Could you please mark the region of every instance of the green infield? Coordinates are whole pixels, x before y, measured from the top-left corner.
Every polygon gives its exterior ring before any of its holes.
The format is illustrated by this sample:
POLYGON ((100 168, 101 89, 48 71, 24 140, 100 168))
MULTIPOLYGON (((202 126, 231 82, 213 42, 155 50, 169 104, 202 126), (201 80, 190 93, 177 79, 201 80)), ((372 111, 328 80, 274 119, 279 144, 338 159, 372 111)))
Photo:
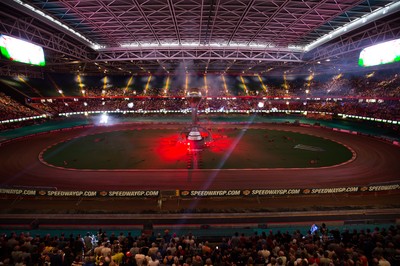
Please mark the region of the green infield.
MULTIPOLYGON (((201 152, 200 168, 207 169, 269 168, 297 168, 320 167, 336 165, 352 159, 352 152, 344 146, 328 139, 293 132, 257 129, 233 129, 213 129, 214 142, 201 152)), ((51 165, 67 168, 82 169, 181 169, 186 168, 190 157, 187 146, 178 142, 178 132, 171 130, 159 130, 147 129, 145 130, 128 130, 107 132, 78 137, 55 145, 44 151, 42 155, 43 160, 51 165)))

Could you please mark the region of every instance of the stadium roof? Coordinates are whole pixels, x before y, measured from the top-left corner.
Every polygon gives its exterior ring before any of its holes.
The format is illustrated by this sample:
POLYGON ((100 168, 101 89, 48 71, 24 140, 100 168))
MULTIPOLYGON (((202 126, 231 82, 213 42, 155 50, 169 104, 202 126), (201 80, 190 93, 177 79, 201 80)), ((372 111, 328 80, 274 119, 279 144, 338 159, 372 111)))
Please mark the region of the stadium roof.
POLYGON ((10 75, 16 72, 31 74, 48 71, 59 72, 142 74, 171 74, 177 71, 204 73, 212 72, 232 74, 262 74, 272 71, 298 71, 352 67, 356 64, 356 55, 362 48, 382 41, 400 38, 400 2, 395 0, 190 0, 5 0, 0 2, 0 33, 28 40, 45 47, 47 64, 45 68, 22 66, 9 63, 2 60, 0 66, 0 75, 10 75))

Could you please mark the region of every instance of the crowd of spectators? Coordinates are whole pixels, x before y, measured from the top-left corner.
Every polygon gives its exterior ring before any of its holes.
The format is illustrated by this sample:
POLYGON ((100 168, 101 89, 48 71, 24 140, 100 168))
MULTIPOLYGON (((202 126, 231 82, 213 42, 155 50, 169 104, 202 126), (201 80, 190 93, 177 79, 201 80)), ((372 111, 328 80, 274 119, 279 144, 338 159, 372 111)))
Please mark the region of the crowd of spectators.
MULTIPOLYGON (((107 78, 98 76, 87 76, 85 80, 81 80, 74 82, 64 82, 75 78, 73 77, 60 75, 53 77, 54 83, 58 84, 56 92, 52 83, 46 82, 48 80, 28 80, 23 82, 33 84, 34 90, 25 93, 31 97, 108 97, 125 96, 129 97, 140 96, 184 96, 187 89, 191 87, 204 88, 203 96, 217 97, 230 96, 242 96, 301 97, 305 96, 316 97, 343 97, 347 96, 358 97, 383 97, 400 98, 400 73, 395 70, 367 71, 355 73, 317 74, 311 72, 307 75, 293 76, 286 74, 279 76, 229 76, 211 75, 203 76, 189 75, 187 83, 183 80, 175 81, 176 77, 158 76, 148 80, 149 76, 136 76, 128 82, 126 76, 112 76, 107 78)), ((13 84, 21 81, 13 80, 13 84)), ((29 87, 24 83, 24 88, 29 87)))
MULTIPOLYGON (((261 97, 214 97, 212 98, 204 98, 200 103, 198 109, 202 112, 211 112, 216 111, 222 113, 233 111, 247 111, 252 112, 258 110, 267 110, 271 111, 284 110, 292 110, 309 111, 326 112, 334 114, 343 114, 393 120, 400 120, 400 102, 395 100, 391 100, 368 102, 366 100, 354 99, 337 99, 319 100, 293 99, 289 100, 279 99, 264 99, 261 97)), ((86 98, 52 99, 51 101, 31 103, 36 108, 40 108, 56 116, 60 113, 86 112, 95 111, 101 112, 106 111, 117 111, 122 112, 133 111, 137 112, 156 111, 189 111, 190 103, 185 97, 135 97, 133 98, 86 98)))
POLYGON ((313 79, 309 81, 293 83, 289 82, 290 86, 290 92, 297 96, 305 95, 325 97, 359 97, 366 98, 364 97, 400 98, 400 74, 395 73, 393 74, 374 72, 363 75, 352 76, 341 74, 335 75, 324 80, 313 79))
MULTIPOLYGON (((273 112, 284 110, 314 111, 324 113, 331 113, 331 118, 338 114, 352 115, 397 121, 400 121, 400 102, 397 100, 385 100, 370 102, 364 99, 326 99, 322 100, 302 99, 272 99, 260 97, 212 97, 203 99, 198 108, 200 112, 205 113, 217 112, 222 114, 239 111, 241 112, 268 111, 273 112)), ((116 111, 121 113, 128 112, 135 112, 144 113, 153 111, 168 112, 176 111, 180 113, 186 113, 190 112, 190 102, 184 97, 142 97, 137 97, 71 98, 44 99, 32 101, 28 104, 29 108, 15 101, 12 101, 9 97, 5 97, 0 100, 0 110, 4 120, 36 116, 44 114, 50 117, 57 117, 62 113, 87 112, 96 111, 94 112, 116 111), (7 102, 2 100, 7 98, 7 102)), ((0 129, 9 129, 15 126, 22 126, 21 122, 27 123, 25 121, 10 123, 0 123, 0 129)))
MULTIPOLYGON (((400 120, 400 74, 385 74, 373 72, 363 76, 348 76, 341 74, 330 77, 323 80, 309 79, 284 80, 283 84, 276 82, 266 83, 263 88, 255 89, 240 88, 234 91, 219 84, 211 84, 206 88, 201 88, 204 97, 199 107, 199 111, 210 112, 216 111, 223 112, 242 110, 251 112, 255 110, 292 110, 326 112, 337 114, 355 115, 380 119, 400 120), (258 106, 261 102, 263 107, 258 106)), ((110 86, 92 87, 81 87, 79 96, 69 96, 67 92, 60 97, 27 99, 27 104, 18 102, 3 93, 0 93, 0 111, 2 121, 45 114, 56 117, 61 113, 86 112, 93 111, 129 111, 144 112, 157 110, 162 111, 180 111, 187 110, 191 106, 185 98, 185 88, 160 88, 150 87, 137 91, 130 88, 118 88, 110 86)), ((18 127, 27 122, 0 123, 0 130, 18 127)))
POLYGON ((28 233, 1 235, 0 240, 1 247, 0 260, 0 265, 48 265, 55 266, 98 265, 102 266, 111 265, 158 266, 162 265, 169 266, 303 266, 311 265, 316 266, 393 266, 400 265, 400 226, 396 227, 354 230, 346 230, 330 229, 323 223, 320 228, 314 233, 301 234, 299 230, 292 232, 274 232, 270 231, 248 235, 238 232, 231 236, 221 237, 212 241, 200 236, 195 236, 191 233, 184 235, 177 235, 166 230, 162 233, 152 233, 133 236, 129 233, 108 234, 100 229, 96 236, 88 232, 85 237, 79 234, 66 236, 64 234, 53 236, 49 234, 32 236, 28 233))
POLYGON ((34 116, 40 115, 40 113, 39 112, 35 110, 25 106, 14 100, 9 96, 5 95, 5 94, 0 92, 0 106, 1 120, 5 120, 18 118, 34 116))
MULTIPOLYGON (((14 100, 9 96, 1 92, 0 93, 0 121, 6 121, 12 119, 16 119, 30 117, 39 116, 43 113, 33 108, 30 108, 14 100)), ((21 121, 12 123, 0 123, 0 131, 3 130, 16 128, 27 125, 30 125, 39 121, 29 121, 25 120, 21 121)))

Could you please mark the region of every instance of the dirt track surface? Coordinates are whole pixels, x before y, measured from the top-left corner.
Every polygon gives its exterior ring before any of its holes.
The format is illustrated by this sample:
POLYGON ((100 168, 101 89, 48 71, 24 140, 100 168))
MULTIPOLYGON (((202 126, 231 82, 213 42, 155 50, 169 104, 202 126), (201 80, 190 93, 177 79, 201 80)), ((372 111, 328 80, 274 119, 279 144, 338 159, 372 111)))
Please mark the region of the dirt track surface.
MULTIPOLYGON (((48 133, 14 141, 4 145, 0 146, 0 181, 2 186, 25 186, 55 188, 62 190, 144 190, 148 189, 167 190, 185 189, 198 190, 229 189, 314 188, 323 188, 347 186, 359 186, 390 183, 400 181, 400 148, 385 142, 370 137, 339 132, 324 128, 304 127, 288 125, 264 124, 266 125, 253 125, 257 128, 265 128, 279 130, 288 130, 332 139, 348 146, 355 152, 356 156, 353 161, 337 166, 325 168, 295 169, 257 169, 205 170, 143 170, 89 171, 58 169, 41 163, 38 155, 48 146, 66 139, 88 134, 110 130, 106 127, 98 127, 78 129, 48 133)), ((115 126, 111 130, 135 128, 168 128, 179 129, 180 125, 143 125, 131 124, 115 126)))

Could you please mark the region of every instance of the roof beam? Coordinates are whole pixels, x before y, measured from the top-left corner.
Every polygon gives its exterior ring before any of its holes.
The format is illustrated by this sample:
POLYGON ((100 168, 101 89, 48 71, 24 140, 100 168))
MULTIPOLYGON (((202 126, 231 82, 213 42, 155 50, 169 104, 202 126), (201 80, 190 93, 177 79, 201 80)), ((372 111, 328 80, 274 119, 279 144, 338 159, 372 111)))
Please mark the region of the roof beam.
POLYGON ((133 4, 134 3, 142 17, 145 22, 147 26, 150 30, 153 35, 154 38, 159 45, 161 43, 160 40, 151 24, 143 10, 140 5, 138 1, 139 0, 132 0, 133 4))
MULTIPOLYGON (((204 1, 206 0, 201 0, 201 4, 200 17, 200 22, 199 26, 200 25, 198 38, 198 42, 201 43, 201 36, 202 28, 201 30, 202 26, 203 15, 204 7, 204 1)), ((208 29, 208 24, 207 26, 207 31, 208 29)))
POLYGON ((89 55, 87 49, 84 48, 87 46, 79 46, 66 40, 65 34, 54 34, 45 30, 41 27, 36 26, 32 23, 34 19, 32 18, 18 18, 13 16, 6 12, 0 11, 1 18, 8 17, 12 20, 2 19, 0 25, 0 32, 15 37, 25 39, 29 41, 39 45, 47 49, 54 51, 59 52, 79 60, 89 60, 89 55))
POLYGON ((50 26, 82 43, 92 48, 94 48, 97 44, 88 39, 84 36, 78 32, 72 29, 58 20, 51 16, 50 16, 28 4, 18 0, 12 0, 14 1, 9 0, 1 2, 37 20, 50 26))
POLYGON ((12 76, 10 77, 17 76, 24 76, 32 78, 39 78, 43 79, 44 77, 43 69, 40 67, 33 67, 29 65, 23 65, 8 64, 0 66, 0 76, 12 76))
POLYGON ((307 45, 305 49, 308 51, 310 51, 336 38, 346 34, 351 31, 354 31, 359 28, 366 25, 368 23, 370 23, 382 18, 400 11, 400 2, 395 2, 383 8, 378 9, 374 11, 366 16, 357 19, 325 35, 311 43, 307 45))
POLYGON ((230 49, 192 49, 188 48, 182 49, 169 49, 151 48, 153 49, 131 50, 118 50, 112 51, 108 50, 100 51, 94 61, 95 62, 108 61, 120 61, 131 60, 135 61, 140 60, 191 60, 195 59, 212 60, 218 59, 219 60, 238 60, 247 61, 256 60, 261 62, 264 61, 291 62, 302 62, 302 58, 303 54, 300 52, 291 51, 286 49, 279 50, 279 49, 272 50, 230 49))
POLYGON ((237 32, 244 19, 249 12, 253 5, 255 1, 256 0, 252 0, 247 4, 246 8, 242 14, 234 29, 231 34, 229 38, 228 39, 227 43, 230 44, 237 32))
POLYGON ((137 41, 136 38, 123 22, 118 18, 102 0, 97 0, 97 3, 105 9, 113 18, 114 19, 120 24, 133 40, 137 41))
MULTIPOLYGON (((216 20, 217 20, 217 16, 221 2, 221 0, 215 0, 218 2, 213 6, 215 6, 215 10, 210 31, 208 38, 210 40, 212 37, 215 24, 216 20)), ((207 42, 209 43, 208 39, 207 42)))
POLYGON ((286 7, 286 6, 290 1, 291 0, 286 0, 282 5, 278 7, 270 17, 266 20, 264 22, 257 32, 252 36, 247 44, 250 44, 263 30, 276 16, 282 9, 286 7))
POLYGON ((171 17, 173 22, 176 35, 178 43, 181 44, 181 38, 177 21, 175 11, 174 5, 172 0, 168 0, 168 6, 170 11, 171 17))
POLYGON ((362 31, 357 31, 357 33, 351 35, 346 37, 341 38, 333 43, 329 45, 318 48, 313 53, 313 61, 319 61, 345 55, 362 49, 380 42, 392 40, 400 37, 400 18, 398 17, 384 23, 380 23, 379 25, 375 23, 371 23, 371 27, 368 27, 362 31))

